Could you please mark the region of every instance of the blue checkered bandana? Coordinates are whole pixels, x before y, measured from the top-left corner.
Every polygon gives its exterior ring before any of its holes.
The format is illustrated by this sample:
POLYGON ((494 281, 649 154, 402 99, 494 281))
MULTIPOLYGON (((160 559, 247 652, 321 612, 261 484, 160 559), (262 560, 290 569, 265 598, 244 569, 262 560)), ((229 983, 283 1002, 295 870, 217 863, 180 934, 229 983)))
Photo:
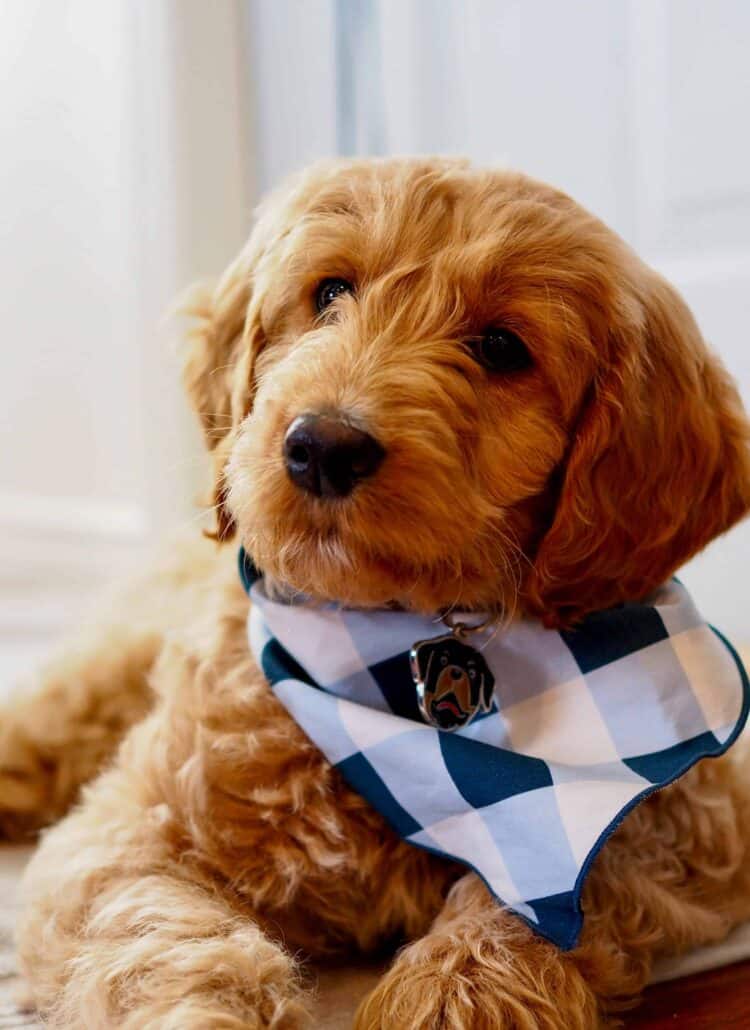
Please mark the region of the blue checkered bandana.
POLYGON ((496 898, 563 950, 575 946, 582 924, 580 894, 594 856, 631 808, 654 791, 674 781, 701 758, 723 754, 742 730, 748 711, 748 678, 734 649, 700 617, 683 585, 672 579, 647 602, 591 614, 572 631, 553 631, 532 620, 518 621, 501 630, 472 636, 472 645, 481 652, 495 679, 494 693, 488 709, 454 732, 444 732, 422 720, 408 657, 414 643, 446 633, 433 619, 406 612, 354 610, 273 600, 243 554, 239 564, 252 602, 249 618, 250 645, 277 698, 353 789, 367 799, 405 841, 472 867, 496 898))

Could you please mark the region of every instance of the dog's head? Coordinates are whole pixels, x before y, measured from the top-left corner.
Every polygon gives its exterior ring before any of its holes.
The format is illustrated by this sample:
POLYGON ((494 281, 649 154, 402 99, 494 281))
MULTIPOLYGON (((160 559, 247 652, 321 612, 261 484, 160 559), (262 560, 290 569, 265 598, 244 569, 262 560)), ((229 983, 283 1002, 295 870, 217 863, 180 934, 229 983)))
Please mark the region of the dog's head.
POLYGON ((750 506, 748 429, 732 382, 705 345, 691 315, 675 291, 637 258, 614 233, 560 192, 515 173, 477 170, 462 162, 418 159, 350 162, 314 167, 264 203, 249 243, 213 292, 196 294, 190 307, 196 321, 185 377, 216 460, 219 535, 237 534, 265 574, 315 597, 363 606, 393 603, 428 611, 449 607, 508 610, 518 605, 556 625, 598 608, 646 595, 708 541, 740 518, 750 506))

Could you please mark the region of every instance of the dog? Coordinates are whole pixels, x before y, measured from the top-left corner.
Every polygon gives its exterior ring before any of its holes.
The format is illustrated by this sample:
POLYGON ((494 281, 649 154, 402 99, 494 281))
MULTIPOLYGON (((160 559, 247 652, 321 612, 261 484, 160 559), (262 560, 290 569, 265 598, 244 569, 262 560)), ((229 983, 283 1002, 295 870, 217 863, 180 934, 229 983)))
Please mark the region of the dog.
MULTIPOLYGON (((750 795, 739 748, 702 763, 631 810, 595 857, 583 890, 584 928, 575 947, 563 951, 493 896, 481 878, 460 863, 406 843, 341 775, 279 701, 247 645, 248 601, 234 568, 240 543, 264 578, 267 596, 292 596, 323 610, 436 617, 481 612, 499 637, 520 618, 552 633, 568 633, 590 616, 649 598, 688 559, 750 508, 749 430, 733 382, 707 348, 683 300, 608 228, 559 191, 516 172, 476 169, 465 161, 419 158, 323 163, 297 176, 262 204, 249 242, 215 288, 192 292, 184 380, 201 422, 214 469, 215 539, 184 543, 126 591, 101 628, 44 670, 36 691, 4 710, 0 724, 0 829, 16 839, 66 816, 44 834, 26 876, 27 903, 17 942, 36 1008, 51 1027, 117 1027, 126 1030, 298 1027, 310 1022, 301 957, 369 952, 404 941, 392 965, 358 1010, 356 1028, 563 1028, 607 1027, 636 1002, 656 958, 719 940, 750 914, 750 795)), ((424 669, 433 706, 443 681, 424 669)), ((469 695, 456 703, 461 722, 475 703, 469 695)), ((494 718, 481 712, 460 734, 494 718)))

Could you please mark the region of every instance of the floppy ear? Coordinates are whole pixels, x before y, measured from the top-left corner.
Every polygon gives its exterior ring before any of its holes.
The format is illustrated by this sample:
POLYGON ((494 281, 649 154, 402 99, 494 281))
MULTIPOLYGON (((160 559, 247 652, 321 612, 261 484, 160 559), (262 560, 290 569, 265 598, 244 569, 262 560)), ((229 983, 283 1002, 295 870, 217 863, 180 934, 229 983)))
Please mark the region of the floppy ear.
POLYGON ((180 308, 191 320, 183 376, 190 399, 201 421, 207 446, 214 459, 214 491, 217 526, 215 537, 220 540, 231 538, 235 528, 227 509, 223 474, 233 431, 248 413, 252 405, 254 361, 265 343, 261 322, 260 312, 265 283, 272 271, 274 247, 289 233, 302 215, 309 200, 342 162, 322 162, 293 176, 265 198, 257 210, 255 226, 247 244, 213 289, 198 285, 188 292, 180 308))
POLYGON ((238 349, 244 332, 251 292, 250 269, 243 253, 229 267, 215 288, 199 284, 191 288, 184 299, 182 310, 191 320, 183 372, 183 381, 192 404, 200 420, 208 450, 214 450, 231 425, 231 380, 238 349))
POLYGON ((214 535, 218 540, 229 539, 234 533, 234 525, 226 507, 223 475, 227 446, 233 429, 250 410, 252 389, 251 372, 253 362, 263 343, 258 299, 253 297, 253 271, 259 255, 252 236, 250 243, 230 266, 214 289, 199 285, 190 290, 184 300, 183 311, 191 320, 183 372, 183 380, 192 404, 201 422, 207 447, 214 457, 214 496, 217 527, 214 535))
POLYGON ((587 612, 648 595, 689 558, 742 517, 750 507, 750 463, 748 427, 735 386, 717 359, 708 352, 687 306, 666 282, 645 268, 633 291, 640 317, 611 331, 607 368, 593 384, 573 436, 551 525, 540 541, 526 588, 527 606, 551 626, 570 623, 587 612))

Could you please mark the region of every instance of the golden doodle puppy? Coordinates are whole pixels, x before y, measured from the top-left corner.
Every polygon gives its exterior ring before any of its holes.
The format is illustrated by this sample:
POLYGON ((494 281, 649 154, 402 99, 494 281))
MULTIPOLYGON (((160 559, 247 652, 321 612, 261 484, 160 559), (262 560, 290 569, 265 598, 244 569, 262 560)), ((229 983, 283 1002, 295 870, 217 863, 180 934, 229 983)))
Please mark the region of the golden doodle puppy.
POLYGON ((590 1028, 610 1025, 638 998, 656 957, 717 940, 750 914, 750 791, 731 744, 743 720, 728 652, 699 620, 672 572, 750 508, 748 429, 734 386, 702 338, 682 299, 613 233, 564 194, 521 175, 438 159, 341 162, 312 168, 264 203, 248 244, 213 291, 195 292, 185 379, 215 462, 217 541, 195 541, 131 589, 104 628, 44 672, 38 690, 3 713, 0 734, 0 826, 7 837, 29 833, 74 808, 43 840, 27 874, 28 903, 19 934, 20 956, 36 1005, 50 1027, 194 1030, 308 1026, 307 992, 299 959, 405 946, 357 1014, 358 1029, 590 1028), (355 686, 376 697, 368 710, 355 686), (682 700, 664 705, 662 686, 682 700), (244 587, 235 570, 241 544, 244 587), (248 647, 248 589, 253 599, 248 647))

